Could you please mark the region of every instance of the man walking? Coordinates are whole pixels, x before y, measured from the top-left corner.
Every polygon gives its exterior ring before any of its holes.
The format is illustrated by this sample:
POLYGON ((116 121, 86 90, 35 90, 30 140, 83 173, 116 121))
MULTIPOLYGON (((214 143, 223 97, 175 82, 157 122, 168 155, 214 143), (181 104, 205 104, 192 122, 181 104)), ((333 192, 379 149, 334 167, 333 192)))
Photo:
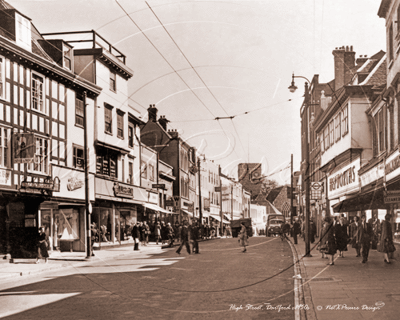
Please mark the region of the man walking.
POLYGON ((293 234, 294 244, 297 244, 298 243, 297 239, 297 235, 300 233, 301 229, 301 227, 298 221, 298 219, 296 219, 293 225, 293 234))
POLYGON ((189 243, 190 239, 190 232, 187 219, 183 223, 183 228, 182 226, 180 238, 181 238, 181 243, 176 253, 180 254, 181 248, 182 250, 183 245, 185 245, 188 253, 188 254, 192 253, 190 251, 190 247, 189 243))
POLYGON ((169 247, 173 247, 172 246, 174 242, 174 230, 170 223, 168 222, 166 229, 166 233, 168 238, 169 243, 169 247))
POLYGON ((192 249, 193 253, 199 254, 199 247, 198 243, 199 235, 199 228, 197 222, 194 222, 192 229, 192 234, 191 232, 192 237, 191 238, 193 242, 193 246, 192 249))
POLYGON ((366 217, 362 215, 362 220, 360 224, 359 225, 357 232, 357 240, 358 245, 361 245, 362 255, 362 259, 363 257, 362 263, 366 263, 368 261, 368 257, 369 253, 371 240, 373 231, 372 232, 372 227, 370 223, 366 222, 366 217))

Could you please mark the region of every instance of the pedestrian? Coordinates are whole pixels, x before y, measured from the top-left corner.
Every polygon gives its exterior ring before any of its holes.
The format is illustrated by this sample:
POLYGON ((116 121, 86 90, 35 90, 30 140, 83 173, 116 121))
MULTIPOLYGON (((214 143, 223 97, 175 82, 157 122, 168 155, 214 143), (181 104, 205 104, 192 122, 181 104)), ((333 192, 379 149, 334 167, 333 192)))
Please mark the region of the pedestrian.
POLYGON ((150 234, 151 233, 150 228, 146 221, 144 221, 145 231, 145 240, 146 246, 149 242, 149 238, 150 234))
POLYGON ((345 225, 344 218, 340 216, 338 223, 335 224, 334 232, 338 251, 339 251, 339 256, 343 257, 344 259, 344 251, 347 251, 348 238, 347 229, 347 225, 345 225))
POLYGON ((158 245, 159 240, 160 242, 161 236, 161 226, 159 220, 155 226, 154 231, 156 243, 158 245))
POLYGON ((192 227, 191 233, 192 247, 192 252, 196 254, 199 254, 199 246, 198 242, 199 238, 199 229, 197 221, 196 223, 195 221, 192 227))
POLYGON ((380 237, 381 229, 381 224, 378 218, 377 219, 377 214, 375 213, 372 218, 368 220, 368 223, 370 223, 372 227, 371 247, 371 249, 376 250, 377 248, 378 241, 380 237))
POLYGON ((95 256, 94 251, 93 253, 94 248, 94 244, 97 236, 97 232, 98 232, 96 227, 96 223, 94 221, 91 225, 91 249, 90 247, 91 251, 91 256, 95 256))
POLYGON ((214 239, 215 235, 215 227, 213 222, 211 225, 210 231, 211 229, 211 239, 214 239))
POLYGON ((184 244, 186 248, 189 255, 191 253, 190 250, 190 241, 191 237, 190 232, 189 225, 187 220, 186 219, 183 223, 183 227, 181 229, 181 233, 180 237, 181 239, 181 243, 176 253, 180 254, 180 253, 183 246, 184 244))
POLYGON ((384 253, 384 262, 388 264, 390 264, 391 263, 389 259, 389 253, 394 252, 396 249, 394 245, 393 240, 392 229, 390 221, 391 217, 389 213, 385 215, 385 219, 386 220, 382 221, 380 242, 377 247, 378 251, 384 253))
POLYGON ((316 225, 315 225, 313 220, 310 220, 309 233, 310 238, 310 242, 313 243, 315 242, 316 229, 316 225))
POLYGON ((168 223, 166 228, 166 232, 169 242, 169 247, 172 247, 174 240, 174 230, 171 225, 172 224, 168 223))
POLYGON ((328 259, 329 259, 328 265, 334 265, 334 261, 333 261, 335 253, 336 253, 337 249, 334 233, 334 231, 333 220, 329 217, 325 217, 325 221, 327 222, 326 239, 326 249, 327 247, 325 254, 328 255, 328 259))
POLYGON ((298 244, 297 237, 297 236, 301 231, 301 227, 299 222, 297 218, 296 219, 293 225, 293 234, 294 244, 298 244))
POLYGON ((321 238, 319 244, 319 250, 322 254, 322 257, 320 258, 329 258, 326 256, 327 248, 327 241, 328 229, 329 225, 327 221, 324 218, 321 234, 321 238))
POLYGON ((287 234, 289 233, 290 229, 290 225, 286 222, 285 221, 282 225, 281 230, 281 240, 282 242, 285 238, 287 241, 287 234))
POLYGON ((372 226, 367 221, 366 223, 366 219, 365 215, 361 217, 361 222, 358 227, 356 239, 357 239, 357 243, 361 246, 362 254, 362 263, 366 263, 368 261, 368 257, 369 253, 372 234, 372 226))
POLYGON ((356 249, 356 257, 360 257, 361 256, 360 251, 361 246, 360 245, 357 241, 357 232, 359 224, 359 218, 360 217, 356 216, 353 218, 353 222, 350 224, 350 228, 349 236, 350 238, 349 243, 351 244, 352 248, 356 249))
POLYGON ((49 241, 48 237, 45 232, 45 228, 43 226, 39 228, 39 231, 37 247, 37 258, 36 263, 39 263, 39 259, 43 258, 45 259, 45 263, 48 263, 49 254, 48 253, 48 247, 49 241))
POLYGON ((176 222, 173 229, 174 229, 174 233, 175 239, 178 243, 180 239, 179 240, 180 236, 180 225, 178 221, 176 221, 176 222))
POLYGON ((247 231, 245 225, 245 224, 242 220, 241 225, 241 229, 238 236, 240 245, 244 248, 242 252, 246 252, 247 250, 246 248, 248 236, 247 235, 247 231))
POLYGON ((209 226, 207 223, 205 226, 205 235, 204 236, 206 240, 208 240, 209 234, 209 226))
POLYGON ((131 231, 131 234, 134 241, 134 251, 138 251, 139 249, 139 245, 141 233, 141 226, 139 222, 137 222, 133 227, 131 231))
POLYGON ((146 246, 147 245, 146 242, 146 227, 144 223, 145 222, 140 222, 140 233, 141 237, 140 239, 142 246, 146 246))

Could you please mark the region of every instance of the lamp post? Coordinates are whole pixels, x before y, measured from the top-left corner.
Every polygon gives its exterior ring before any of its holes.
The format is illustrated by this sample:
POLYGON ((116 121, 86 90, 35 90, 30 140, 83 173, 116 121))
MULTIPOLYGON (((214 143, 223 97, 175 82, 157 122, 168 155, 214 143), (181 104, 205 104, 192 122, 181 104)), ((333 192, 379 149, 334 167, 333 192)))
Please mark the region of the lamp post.
POLYGON ((302 134, 307 134, 304 140, 304 150, 305 154, 304 165, 305 166, 303 178, 303 186, 305 186, 305 248, 305 253, 304 257, 311 257, 310 250, 310 238, 309 234, 310 226, 310 183, 309 160, 309 138, 310 136, 309 123, 307 115, 309 111, 309 105, 310 107, 308 96, 308 85, 311 85, 310 81, 306 78, 302 76, 295 76, 293 72, 292 76, 292 80, 291 84, 288 88, 291 93, 293 93, 296 91, 297 87, 294 82, 294 78, 301 78, 306 80, 305 87, 305 98, 304 102, 306 109, 306 133, 302 128, 302 134))

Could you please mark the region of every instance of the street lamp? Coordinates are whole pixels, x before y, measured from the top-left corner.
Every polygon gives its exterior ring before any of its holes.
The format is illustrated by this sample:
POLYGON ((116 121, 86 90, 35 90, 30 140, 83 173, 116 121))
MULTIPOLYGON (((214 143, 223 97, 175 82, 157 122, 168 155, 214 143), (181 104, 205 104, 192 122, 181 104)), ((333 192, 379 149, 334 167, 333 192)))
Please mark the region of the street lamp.
MULTIPOLYGON (((306 136, 304 140, 305 148, 305 173, 303 179, 303 185, 305 185, 305 202, 306 200, 305 209, 305 253, 304 257, 311 257, 310 250, 310 238, 309 234, 310 226, 310 183, 309 160, 309 122, 307 118, 307 129, 306 136)), ((302 76, 295 76, 293 72, 292 76, 292 80, 291 84, 288 88, 291 93, 293 93, 296 91, 297 87, 294 82, 294 78, 301 78, 306 80, 305 87, 305 104, 307 109, 305 111, 308 115, 308 109, 310 105, 308 95, 308 85, 312 86, 311 85, 310 81, 306 78, 302 76)))

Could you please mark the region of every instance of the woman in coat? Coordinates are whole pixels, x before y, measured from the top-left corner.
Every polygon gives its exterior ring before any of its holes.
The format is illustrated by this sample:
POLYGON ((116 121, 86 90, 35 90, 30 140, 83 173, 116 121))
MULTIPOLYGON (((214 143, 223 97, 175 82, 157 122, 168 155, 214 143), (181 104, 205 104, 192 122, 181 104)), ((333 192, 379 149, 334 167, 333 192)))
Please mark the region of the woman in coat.
POLYGON ((384 254, 384 262, 388 264, 390 264, 391 263, 389 259, 388 254, 390 252, 394 252, 395 250, 394 243, 393 245, 393 240, 392 229, 390 221, 390 214, 386 214, 385 219, 382 223, 381 230, 381 234, 380 241, 377 248, 379 252, 383 252, 384 254))
POLYGON ((318 246, 320 251, 322 255, 321 258, 327 258, 326 254, 326 244, 327 238, 328 224, 324 219, 321 234, 321 238, 320 242, 318 246))
POLYGON ((47 246, 48 248, 48 241, 49 241, 47 236, 45 233, 45 229, 44 227, 40 227, 39 229, 38 244, 38 253, 36 263, 39 263, 39 258, 44 258, 46 263, 48 262, 48 258, 49 256, 47 246))
POLYGON ((161 226, 159 221, 158 221, 154 228, 154 232, 157 246, 161 238, 161 226))
POLYGON ((357 216, 355 216, 353 221, 350 225, 350 242, 352 246, 352 248, 355 248, 356 250, 356 257, 360 257, 360 250, 361 248, 359 243, 357 243, 357 232, 359 224, 359 217, 357 216))
POLYGON ((335 254, 337 250, 335 238, 334 234, 334 230, 333 221, 330 217, 326 217, 325 220, 327 224, 326 231, 326 240, 325 244, 326 246, 326 250, 325 254, 328 255, 329 262, 328 265, 334 265, 334 263, 333 259, 335 254))
POLYGON ((241 222, 241 229, 239 235, 239 239, 240 245, 244 247, 243 251, 241 252, 246 252, 247 238, 247 231, 244 222, 241 222))
POLYGON ((140 224, 138 221, 137 224, 134 225, 131 232, 133 240, 134 240, 134 249, 132 249, 136 251, 139 250, 140 234, 140 224))
POLYGON ((339 256, 344 257, 344 256, 343 252, 348 250, 347 247, 348 240, 347 229, 347 225, 345 225, 343 217, 340 217, 338 222, 335 224, 335 228, 334 229, 337 248, 339 251, 339 256))

